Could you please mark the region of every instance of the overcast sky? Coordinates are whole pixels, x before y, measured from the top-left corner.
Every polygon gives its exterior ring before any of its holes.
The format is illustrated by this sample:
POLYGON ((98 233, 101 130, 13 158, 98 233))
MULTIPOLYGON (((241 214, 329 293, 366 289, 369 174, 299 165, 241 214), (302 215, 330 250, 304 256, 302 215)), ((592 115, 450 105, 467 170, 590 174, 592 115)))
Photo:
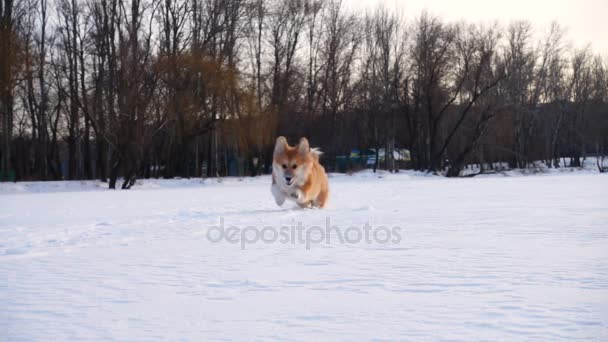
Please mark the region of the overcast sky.
POLYGON ((406 17, 411 18, 418 15, 425 9, 434 14, 439 15, 451 21, 462 19, 474 22, 490 22, 497 20, 505 25, 512 20, 526 19, 533 23, 537 32, 542 32, 554 19, 568 29, 568 37, 575 46, 581 47, 588 43, 592 45, 593 51, 608 57, 608 0, 449 0, 343 0, 346 6, 353 9, 373 8, 382 2, 387 7, 404 11, 406 17))

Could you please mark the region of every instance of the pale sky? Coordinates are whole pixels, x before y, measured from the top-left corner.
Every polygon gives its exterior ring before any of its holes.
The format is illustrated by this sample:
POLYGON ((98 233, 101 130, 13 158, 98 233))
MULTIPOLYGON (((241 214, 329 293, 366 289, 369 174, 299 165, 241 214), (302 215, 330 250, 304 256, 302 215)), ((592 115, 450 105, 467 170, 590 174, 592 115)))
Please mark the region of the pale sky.
POLYGON ((464 19, 471 22, 492 22, 496 20, 505 25, 514 20, 528 20, 533 23, 536 32, 541 33, 555 20, 568 29, 568 37, 575 47, 582 47, 591 42, 593 51, 608 58, 608 0, 486 0, 343 0, 343 4, 348 8, 355 9, 375 8, 379 3, 384 3, 386 8, 395 8, 405 13, 406 18, 410 19, 418 15, 425 9, 450 21, 464 19))

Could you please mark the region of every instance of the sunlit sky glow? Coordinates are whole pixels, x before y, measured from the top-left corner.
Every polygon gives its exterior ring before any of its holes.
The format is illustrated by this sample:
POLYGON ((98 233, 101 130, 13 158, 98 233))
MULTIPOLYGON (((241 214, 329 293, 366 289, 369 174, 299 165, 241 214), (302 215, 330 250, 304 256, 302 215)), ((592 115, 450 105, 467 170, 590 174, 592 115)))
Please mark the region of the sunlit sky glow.
POLYGON ((417 16, 425 9, 434 14, 442 17, 449 21, 465 20, 471 22, 479 22, 490 23, 496 21, 505 25, 514 20, 528 20, 533 23, 535 30, 540 36, 553 20, 567 28, 568 38, 574 47, 580 48, 590 43, 593 51, 608 58, 608 0, 483 0, 343 0, 343 4, 348 8, 355 10, 372 9, 382 3, 385 7, 403 12, 406 18, 410 19, 417 16))

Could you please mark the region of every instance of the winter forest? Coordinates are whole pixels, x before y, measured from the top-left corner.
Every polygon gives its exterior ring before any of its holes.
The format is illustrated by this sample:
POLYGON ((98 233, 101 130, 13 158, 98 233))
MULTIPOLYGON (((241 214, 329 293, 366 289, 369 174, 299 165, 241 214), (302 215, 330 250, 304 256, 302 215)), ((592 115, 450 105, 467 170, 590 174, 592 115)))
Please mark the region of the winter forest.
POLYGON ((230 160, 238 160, 246 176, 269 173, 275 137, 285 134, 292 142, 303 135, 324 151, 322 162, 329 171, 336 171, 336 159, 357 150, 387 151, 383 161, 376 155, 374 167, 396 172, 399 167, 392 150, 409 149, 411 158, 405 167, 457 177, 467 165, 477 164, 482 172, 504 164, 511 168, 525 168, 539 161, 550 167, 578 167, 586 156, 604 156, 608 150, 608 58, 595 54, 591 46, 574 46, 569 40, 566 28, 556 22, 544 28, 525 21, 486 23, 449 22, 428 12, 404 15, 381 7, 363 13, 350 11, 340 0, 0 0, 0 50, 1 180, 101 179, 111 187, 129 188, 138 178, 211 177, 227 175, 230 160))

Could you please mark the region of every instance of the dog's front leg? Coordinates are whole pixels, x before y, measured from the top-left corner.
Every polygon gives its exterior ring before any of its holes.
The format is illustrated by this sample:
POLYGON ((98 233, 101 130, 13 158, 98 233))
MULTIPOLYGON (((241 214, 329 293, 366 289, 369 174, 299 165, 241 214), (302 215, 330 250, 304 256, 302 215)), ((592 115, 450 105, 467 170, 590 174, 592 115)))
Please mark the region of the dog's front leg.
POLYGON ((296 199, 296 203, 302 208, 309 207, 311 202, 307 197, 305 193, 301 189, 297 189, 294 194, 296 199))
POLYGON ((285 193, 282 191, 278 185, 279 184, 272 184, 271 189, 271 191, 274 197, 275 201, 278 206, 282 206, 285 201, 286 197, 285 193))

